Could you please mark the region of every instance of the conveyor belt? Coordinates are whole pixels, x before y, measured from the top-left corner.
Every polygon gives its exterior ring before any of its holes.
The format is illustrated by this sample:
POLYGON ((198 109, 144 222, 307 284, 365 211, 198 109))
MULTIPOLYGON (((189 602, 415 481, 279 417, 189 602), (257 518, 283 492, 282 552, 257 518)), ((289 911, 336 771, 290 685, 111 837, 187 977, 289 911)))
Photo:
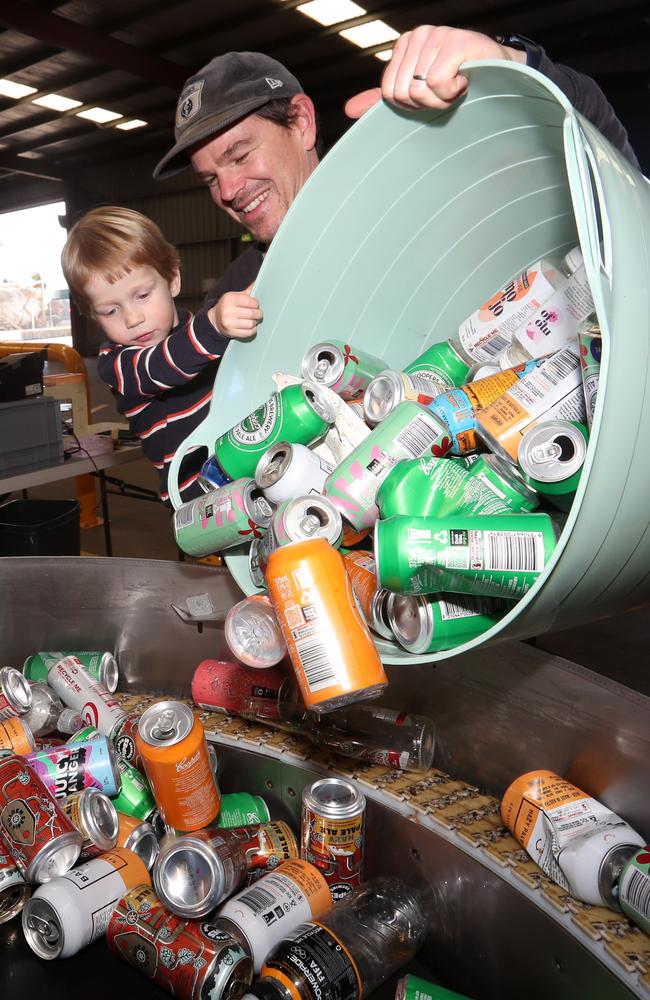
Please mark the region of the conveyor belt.
MULTIPOLYGON (((645 999, 650 996, 650 937, 621 913, 579 902, 550 880, 519 845, 501 822, 498 799, 480 792, 478 788, 434 768, 423 774, 399 771, 381 766, 359 762, 316 748, 309 740, 219 712, 205 712, 187 701, 203 724, 210 742, 263 754, 295 766, 323 772, 334 772, 360 784, 367 797, 388 806, 454 844, 512 884, 557 920, 615 974, 634 994, 645 999)), ((117 697, 127 712, 140 712, 161 696, 117 693, 117 697)))

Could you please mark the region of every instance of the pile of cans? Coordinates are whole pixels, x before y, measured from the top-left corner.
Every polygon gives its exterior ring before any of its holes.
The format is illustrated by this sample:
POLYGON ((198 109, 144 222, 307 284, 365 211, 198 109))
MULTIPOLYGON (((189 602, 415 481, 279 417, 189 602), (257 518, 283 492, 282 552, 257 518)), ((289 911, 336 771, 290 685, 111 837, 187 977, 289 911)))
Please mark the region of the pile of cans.
POLYGON ((255 666, 268 666, 287 649, 296 671, 307 675, 302 694, 328 712, 352 693, 345 685, 335 693, 336 679, 364 659, 366 697, 376 697, 384 683, 371 638, 392 641, 414 655, 451 648, 479 636, 500 619, 531 587, 549 561, 580 482, 595 405, 601 340, 581 253, 576 247, 560 260, 537 260, 467 318, 450 340, 433 345, 399 372, 382 360, 339 340, 314 345, 303 356, 300 375, 218 439, 199 479, 206 494, 177 508, 174 519, 177 544, 190 555, 203 556, 248 543, 251 580, 269 595, 252 612, 250 602, 228 639, 239 657, 255 666), (256 627, 270 638, 274 613, 282 635, 264 663, 254 663, 256 627))

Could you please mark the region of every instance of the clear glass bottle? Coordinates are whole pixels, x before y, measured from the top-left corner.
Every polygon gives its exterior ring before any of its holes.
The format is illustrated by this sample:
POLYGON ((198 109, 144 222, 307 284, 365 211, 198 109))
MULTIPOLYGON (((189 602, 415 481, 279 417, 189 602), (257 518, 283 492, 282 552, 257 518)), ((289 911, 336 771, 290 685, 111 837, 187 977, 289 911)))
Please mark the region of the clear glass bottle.
POLYGON ((435 733, 433 721, 425 717, 380 706, 358 704, 320 715, 307 711, 296 699, 295 692, 290 692, 288 697, 280 698, 269 711, 268 699, 246 698, 241 710, 241 715, 296 734, 304 735, 316 745, 332 750, 345 756, 402 770, 425 771, 431 767, 435 748, 435 733))
POLYGON ((297 996, 302 1000, 357 1000, 370 994, 397 970, 414 956, 424 942, 432 915, 433 895, 429 888, 408 885, 398 878, 380 877, 368 881, 339 903, 323 918, 301 924, 274 947, 263 964, 260 978, 252 984, 243 1000, 292 1000, 297 996))

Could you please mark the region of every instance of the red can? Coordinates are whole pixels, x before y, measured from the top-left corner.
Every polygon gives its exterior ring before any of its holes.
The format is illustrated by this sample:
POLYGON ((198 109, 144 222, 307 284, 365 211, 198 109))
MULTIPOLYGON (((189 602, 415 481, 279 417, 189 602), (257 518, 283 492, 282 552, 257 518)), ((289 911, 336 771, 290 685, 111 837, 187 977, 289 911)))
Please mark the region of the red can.
POLYGON ((197 667, 192 680, 192 698, 199 707, 213 711, 238 715, 251 698, 267 700, 276 705, 288 683, 287 675, 277 668, 254 669, 236 662, 221 660, 204 660, 197 667))
POLYGON ((106 931, 106 939, 110 951, 131 965, 166 991, 180 1000, 208 1000, 212 997, 240 997, 252 981, 253 969, 251 960, 237 941, 226 931, 208 920, 185 920, 165 908, 150 886, 142 884, 129 891, 115 906, 106 931))
POLYGON ((82 846, 82 836, 62 810, 41 779, 21 756, 13 755, 0 758, 0 839, 10 852, 19 870, 27 881, 41 883, 63 874, 71 869, 77 860, 82 846))

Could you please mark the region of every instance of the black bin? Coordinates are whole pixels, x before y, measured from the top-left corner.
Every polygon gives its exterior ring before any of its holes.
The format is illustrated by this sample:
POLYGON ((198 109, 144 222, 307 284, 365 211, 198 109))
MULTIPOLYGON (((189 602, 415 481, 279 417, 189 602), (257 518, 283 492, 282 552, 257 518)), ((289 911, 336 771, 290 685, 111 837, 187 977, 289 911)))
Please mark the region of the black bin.
POLYGON ((0 556, 27 556, 80 555, 80 506, 78 501, 66 499, 41 500, 17 499, 0 506, 0 556))

